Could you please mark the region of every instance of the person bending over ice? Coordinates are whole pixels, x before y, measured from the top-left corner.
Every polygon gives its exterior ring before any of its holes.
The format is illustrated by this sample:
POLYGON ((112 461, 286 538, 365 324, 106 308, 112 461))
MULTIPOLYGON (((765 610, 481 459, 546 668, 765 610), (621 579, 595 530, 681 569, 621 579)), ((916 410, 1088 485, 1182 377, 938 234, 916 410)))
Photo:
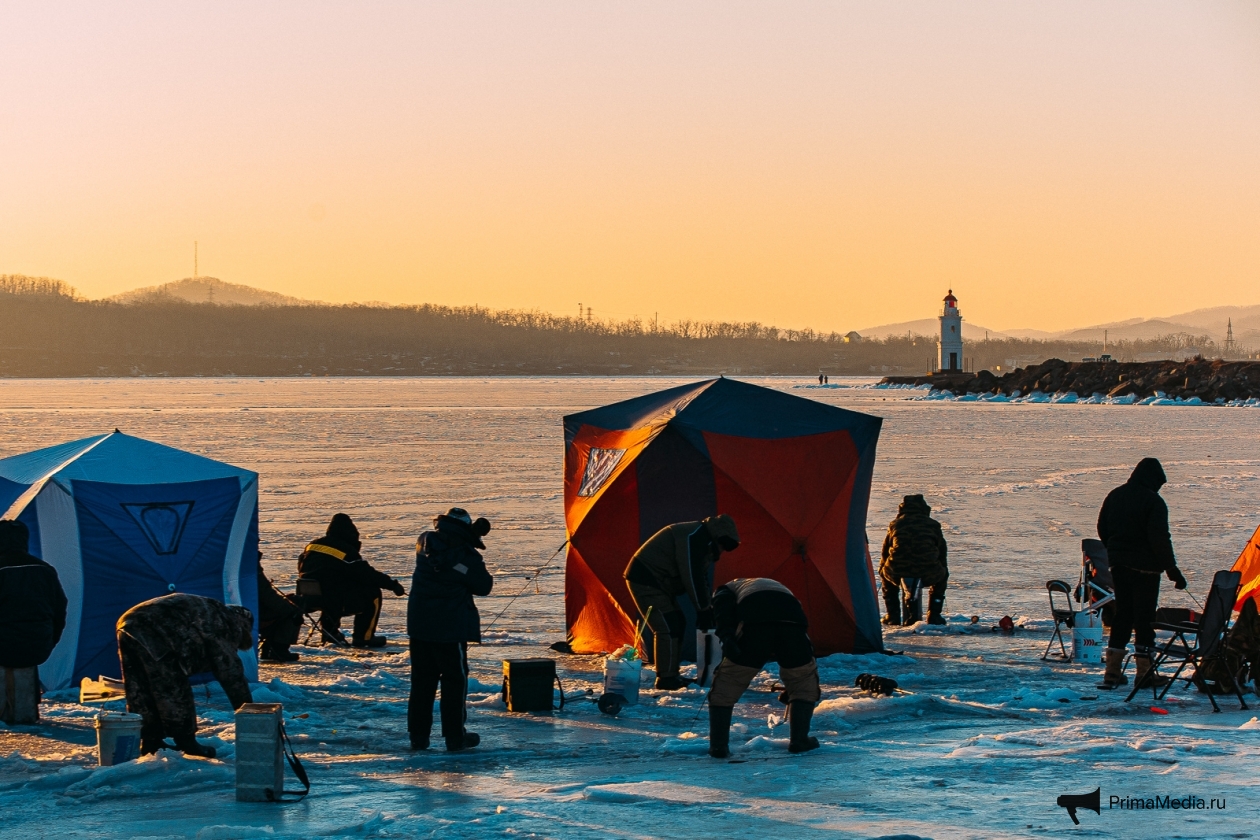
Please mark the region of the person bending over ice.
POLYGON ((920 493, 905 496, 883 542, 879 572, 887 613, 883 623, 891 625, 912 625, 922 620, 920 599, 916 596, 923 588, 930 588, 928 624, 945 625, 942 614, 948 578, 947 546, 940 524, 930 516, 931 510, 920 493))
POLYGON ((657 675, 654 687, 659 690, 675 691, 689 684, 678 676, 686 618, 675 599, 686 594, 697 614, 697 628, 707 630, 714 627, 709 584, 712 567, 723 551, 732 551, 739 547, 739 537, 734 520, 728 515, 721 514, 696 522, 685 522, 667 526, 646 541, 634 554, 623 575, 633 601, 653 632, 654 653, 653 660, 657 675))
POLYGON ((717 634, 723 645, 723 658, 713 675, 713 685, 708 699, 710 719, 710 756, 725 759, 729 754, 729 733, 734 706, 752 681, 769 661, 777 662, 788 702, 790 734, 789 751, 797 754, 817 748, 820 744, 809 732, 813 711, 821 696, 817 665, 807 632, 808 622, 799 601, 786 586, 769 578, 735 579, 719 588, 713 598, 717 634))
POLYGON ((116 630, 128 711, 142 716, 141 755, 151 754, 166 746, 164 739, 172 736, 176 749, 191 755, 214 758, 215 750, 196 741, 197 717, 189 675, 210 672, 218 680, 234 709, 252 701, 249 686, 238 652, 252 649, 253 617, 249 609, 190 594, 176 593, 146 601, 125 612, 117 622, 116 630))
POLYGON ((317 539, 307 545, 299 560, 298 576, 319 581, 323 606, 319 622, 324 633, 340 643, 346 643, 340 628, 341 617, 354 615, 353 646, 367 648, 384 647, 387 639, 376 632, 381 610, 382 589, 388 589, 398 596, 405 595, 404 587, 388 575, 377 570, 361 556, 361 543, 358 529, 348 515, 339 512, 332 519, 323 538, 317 539))
POLYGON ((473 596, 489 596, 494 581, 477 549, 486 549, 482 539, 490 530, 490 522, 482 517, 474 521, 463 508, 453 508, 433 519, 433 530, 422 532, 416 544, 416 564, 407 616, 412 675, 408 712, 408 729, 412 749, 429 749, 435 696, 441 685, 440 711, 442 734, 449 752, 478 746, 480 735, 466 731, 467 651, 468 642, 481 642, 480 618, 473 596))
MULTIPOLYGON (((1139 462, 1126 483, 1110 492, 1102 505, 1097 525, 1098 538, 1105 544, 1112 572, 1116 607, 1105 657, 1106 663, 1102 689, 1109 690, 1128 683, 1122 671, 1125 651, 1132 633, 1135 641, 1134 659, 1137 684, 1142 685, 1150 670, 1155 634, 1152 624, 1158 604, 1161 573, 1166 574, 1177 590, 1186 589, 1187 581, 1177 566, 1169 530, 1167 506, 1158 491, 1168 481, 1161 464, 1156 458, 1145 458, 1139 462)), ((1158 686, 1164 684, 1164 677, 1153 677, 1158 686)))

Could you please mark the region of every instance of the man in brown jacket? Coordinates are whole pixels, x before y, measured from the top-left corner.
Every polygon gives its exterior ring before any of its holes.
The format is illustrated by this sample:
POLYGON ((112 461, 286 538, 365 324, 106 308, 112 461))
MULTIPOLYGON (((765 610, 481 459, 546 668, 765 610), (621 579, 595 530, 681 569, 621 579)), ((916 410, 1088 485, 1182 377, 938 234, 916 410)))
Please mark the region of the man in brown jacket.
POLYGON ((142 715, 141 754, 151 754, 164 747, 164 738, 171 735, 178 750, 191 755, 214 757, 215 750, 196 741, 197 716, 189 676, 209 671, 218 680, 234 709, 252 701, 249 686, 238 652, 252 648, 253 616, 248 609, 196 595, 177 593, 143 602, 124 613, 116 626, 128 711, 142 715))
POLYGON ((654 637, 654 663, 657 675, 655 689, 675 691, 689 684, 678 676, 686 618, 675 599, 686 594, 696 612, 698 629, 711 629, 715 626, 711 598, 710 572, 723 551, 732 551, 739 546, 739 537, 734 520, 729 515, 719 514, 700 521, 685 522, 667 526, 648 539, 633 556, 623 575, 640 615, 645 617, 654 637))

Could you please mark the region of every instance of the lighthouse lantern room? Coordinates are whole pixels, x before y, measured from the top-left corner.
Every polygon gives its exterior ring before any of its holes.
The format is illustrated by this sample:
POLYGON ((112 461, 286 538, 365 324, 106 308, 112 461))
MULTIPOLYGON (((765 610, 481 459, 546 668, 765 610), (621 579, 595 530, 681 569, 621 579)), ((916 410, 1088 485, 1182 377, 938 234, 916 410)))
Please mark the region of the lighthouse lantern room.
POLYGON ((957 299, 952 293, 952 288, 945 298, 943 308, 939 318, 941 326, 939 369, 944 372, 960 372, 963 367, 962 318, 957 299))

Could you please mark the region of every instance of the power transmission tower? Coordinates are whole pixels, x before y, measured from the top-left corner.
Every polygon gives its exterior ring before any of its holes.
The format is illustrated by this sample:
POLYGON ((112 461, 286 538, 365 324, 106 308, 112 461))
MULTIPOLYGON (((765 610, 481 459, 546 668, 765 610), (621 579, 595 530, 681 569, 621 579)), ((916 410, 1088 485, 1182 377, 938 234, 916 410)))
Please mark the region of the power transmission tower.
POLYGON ((1233 356, 1236 351, 1236 343, 1232 328, 1232 318, 1227 320, 1227 331, 1224 346, 1224 354, 1227 359, 1233 356))

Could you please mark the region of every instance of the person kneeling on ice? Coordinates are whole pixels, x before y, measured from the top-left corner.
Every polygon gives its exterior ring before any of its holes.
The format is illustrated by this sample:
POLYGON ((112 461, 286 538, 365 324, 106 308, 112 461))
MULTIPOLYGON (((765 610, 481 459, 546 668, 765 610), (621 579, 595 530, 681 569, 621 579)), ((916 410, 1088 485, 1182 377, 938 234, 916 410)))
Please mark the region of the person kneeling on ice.
POLYGON ((239 652, 252 649, 253 617, 249 609, 196 595, 177 593, 146 601, 125 612, 117 622, 116 630, 128 711, 142 716, 140 753, 145 756, 167 746, 163 740, 169 735, 174 740, 175 748, 189 755, 214 757, 215 749, 196 742, 197 717, 189 675, 210 672, 218 680, 234 709, 253 701, 239 652))
POLYGON ((412 749, 429 749, 435 696, 441 686, 440 710, 442 734, 449 752, 478 746, 480 735, 466 731, 467 651, 468 642, 481 642, 480 616, 473 597, 490 595, 494 581, 477 549, 486 549, 482 539, 492 528, 484 517, 474 521, 463 508, 453 508, 433 519, 434 528, 419 535, 416 548, 416 564, 407 616, 412 678, 408 709, 408 729, 412 749))
POLYGON ((352 646, 362 648, 384 647, 387 639, 376 632, 382 605, 382 589, 388 589, 398 596, 406 594, 404 587, 390 576, 377 570, 361 556, 361 543, 358 529, 348 515, 339 512, 331 520, 324 537, 309 543, 299 559, 298 577, 317 580, 320 584, 322 607, 319 622, 324 633, 340 643, 346 642, 339 626, 342 617, 354 615, 352 646))
POLYGON ((940 524, 930 516, 931 510, 920 493, 905 496, 883 542, 879 572, 887 613, 883 623, 891 625, 912 625, 922 620, 920 590, 930 588, 929 607, 927 620, 929 624, 942 625, 946 623, 942 614, 948 578, 947 546, 940 524))
POLYGON ((710 720, 710 756, 725 759, 729 754, 729 735, 734 706, 752 681, 770 661, 778 662, 788 704, 790 732, 789 752, 798 753, 818 748, 820 742, 809 734, 813 710, 821 696, 817 665, 807 631, 808 621, 799 601, 786 586, 769 578, 735 579, 719 588, 713 598, 717 634, 722 643, 723 657, 713 676, 713 685, 708 699, 710 720))
POLYGON ((1122 668, 1130 635, 1135 636, 1134 657, 1137 685, 1163 686, 1167 679, 1158 676, 1147 679, 1155 643, 1155 632, 1152 626, 1158 604, 1161 573, 1165 574, 1177 589, 1186 589, 1187 581, 1177 566, 1170 535, 1167 506, 1158 492, 1167 479, 1159 460, 1145 457, 1135 468, 1127 482, 1109 493, 1101 508, 1097 525, 1098 536, 1106 546, 1112 573, 1116 606, 1105 656, 1106 664, 1102 689, 1109 690, 1128 683, 1122 668))
POLYGON ((684 688, 689 684, 679 677, 682 644, 687 621, 677 602, 678 597, 686 595, 696 611, 697 629, 708 630, 714 627, 710 593, 712 565, 718 561, 722 552, 735 550, 739 545, 739 537, 734 520, 728 515, 721 514, 696 522, 685 522, 667 526, 648 539, 634 554, 623 575, 634 603, 652 631, 654 648, 653 663, 657 673, 654 688, 671 691, 684 688))

